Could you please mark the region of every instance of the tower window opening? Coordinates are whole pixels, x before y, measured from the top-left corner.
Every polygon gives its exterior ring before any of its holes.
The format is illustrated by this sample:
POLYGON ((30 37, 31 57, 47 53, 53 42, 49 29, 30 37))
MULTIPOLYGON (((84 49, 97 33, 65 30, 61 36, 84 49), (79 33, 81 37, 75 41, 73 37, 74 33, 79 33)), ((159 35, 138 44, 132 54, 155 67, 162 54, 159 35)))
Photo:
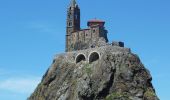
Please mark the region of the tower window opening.
POLYGON ((72 26, 72 24, 73 23, 69 22, 69 26, 72 26))
POLYGON ((97 31, 94 29, 93 32, 94 33, 97 31))

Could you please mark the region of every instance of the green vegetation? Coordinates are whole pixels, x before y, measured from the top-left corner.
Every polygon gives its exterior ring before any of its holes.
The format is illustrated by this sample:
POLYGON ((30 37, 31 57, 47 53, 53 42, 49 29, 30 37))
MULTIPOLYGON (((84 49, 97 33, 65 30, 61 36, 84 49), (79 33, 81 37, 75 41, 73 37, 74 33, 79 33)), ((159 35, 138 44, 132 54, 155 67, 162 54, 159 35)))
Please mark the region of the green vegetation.
POLYGON ((85 68, 90 67, 90 64, 88 63, 87 62, 84 66, 85 68))
POLYGON ((92 70, 90 64, 88 64, 88 63, 84 65, 85 71, 89 76, 92 72, 92 70))
POLYGON ((88 67, 86 67, 86 72, 89 76, 92 72, 92 69, 88 67))
POLYGON ((77 84, 77 80, 72 80, 72 85, 76 85, 77 84))
POLYGON ((156 95, 153 91, 152 89, 148 88, 145 93, 144 96, 148 98, 152 98, 157 96, 156 95))
POLYGON ((108 95, 105 100, 110 100, 119 99, 123 98, 127 100, 131 100, 127 94, 125 93, 121 94, 123 93, 113 93, 109 95, 108 95))

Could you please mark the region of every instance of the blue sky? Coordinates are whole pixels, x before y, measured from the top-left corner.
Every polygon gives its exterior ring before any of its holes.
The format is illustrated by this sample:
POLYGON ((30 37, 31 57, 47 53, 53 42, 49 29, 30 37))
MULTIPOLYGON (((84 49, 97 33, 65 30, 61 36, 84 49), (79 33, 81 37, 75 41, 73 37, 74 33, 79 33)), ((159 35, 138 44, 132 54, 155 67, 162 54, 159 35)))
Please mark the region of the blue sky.
MULTIPOLYGON (((5 0, 1 0, 0 3, 0 72, 0 100, 24 100, 32 93, 34 89, 40 81, 42 76, 50 65, 55 55, 59 53, 64 52, 65 46, 66 9, 70 1, 71 0, 5 0)), ((133 53, 138 54, 146 68, 148 68, 152 74, 153 80, 152 82, 160 99, 163 100, 168 100, 170 87, 169 88, 170 82, 170 63, 169 65, 170 57, 170 11, 170 0, 78 0, 78 3, 81 9, 81 27, 86 29, 86 22, 90 19, 96 18, 101 19, 106 21, 106 28, 109 32, 108 36, 110 41, 121 41, 125 42, 126 47, 132 48, 133 53)))

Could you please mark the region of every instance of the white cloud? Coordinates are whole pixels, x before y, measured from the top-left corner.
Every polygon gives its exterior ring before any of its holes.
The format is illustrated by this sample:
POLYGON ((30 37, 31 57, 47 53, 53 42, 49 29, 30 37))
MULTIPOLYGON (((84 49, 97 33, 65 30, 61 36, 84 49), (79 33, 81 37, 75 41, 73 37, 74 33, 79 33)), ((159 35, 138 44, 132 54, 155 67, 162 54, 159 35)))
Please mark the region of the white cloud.
POLYGON ((33 92, 36 87, 40 81, 40 78, 36 77, 30 77, 28 78, 12 78, 1 81, 0 82, 0 90, 2 90, 18 93, 29 93, 33 92))

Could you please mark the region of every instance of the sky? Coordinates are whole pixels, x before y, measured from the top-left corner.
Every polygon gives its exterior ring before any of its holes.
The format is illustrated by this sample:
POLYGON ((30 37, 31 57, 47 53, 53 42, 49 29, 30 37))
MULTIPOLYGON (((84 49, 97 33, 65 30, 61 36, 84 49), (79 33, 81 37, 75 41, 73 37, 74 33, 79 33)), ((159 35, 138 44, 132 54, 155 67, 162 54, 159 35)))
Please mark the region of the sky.
MULTIPOLYGON (((50 66, 55 55, 64 52, 65 48, 66 20, 66 13, 70 0, 0 0, 0 100, 26 100, 34 90, 39 82, 40 82, 43 75, 50 66)), ((133 53, 138 54, 142 62, 145 66, 150 72, 153 78, 152 82, 157 94, 161 100, 169 100, 170 80, 170 19, 170 0, 77 0, 81 10, 81 28, 87 28, 87 21, 94 18, 101 19, 107 21, 105 26, 108 31, 108 37, 110 42, 115 41, 123 41, 126 47, 131 49, 133 53)))

